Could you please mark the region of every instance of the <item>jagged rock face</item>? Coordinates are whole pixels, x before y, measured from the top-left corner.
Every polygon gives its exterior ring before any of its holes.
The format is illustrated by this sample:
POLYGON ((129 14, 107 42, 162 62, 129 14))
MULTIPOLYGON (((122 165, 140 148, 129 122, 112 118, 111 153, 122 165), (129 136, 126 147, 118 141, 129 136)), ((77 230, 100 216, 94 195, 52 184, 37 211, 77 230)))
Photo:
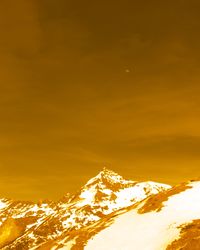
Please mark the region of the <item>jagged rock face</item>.
MULTIPOLYGON (((69 249, 70 240, 77 236, 77 232, 86 232, 85 228, 91 228, 99 223, 103 223, 107 217, 121 209, 127 208, 153 194, 156 194, 170 188, 170 186, 153 182, 138 182, 125 180, 119 175, 110 170, 105 169, 85 184, 76 195, 67 195, 57 202, 46 201, 42 201, 37 204, 30 202, 20 202, 3 199, 0 200, 0 248, 6 250, 17 249, 21 250, 32 249, 69 249)), ((81 249, 79 244, 78 248, 74 244, 73 249, 81 249)))

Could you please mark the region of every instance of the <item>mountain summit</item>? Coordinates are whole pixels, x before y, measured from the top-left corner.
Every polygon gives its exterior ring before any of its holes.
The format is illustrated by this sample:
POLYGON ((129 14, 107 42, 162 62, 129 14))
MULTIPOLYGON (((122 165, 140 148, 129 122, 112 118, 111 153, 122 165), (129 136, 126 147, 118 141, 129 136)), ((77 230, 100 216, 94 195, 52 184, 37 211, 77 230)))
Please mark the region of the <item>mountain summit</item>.
POLYGON ((109 187, 115 189, 119 188, 120 187, 130 186, 134 184, 135 183, 134 181, 130 181, 126 180, 121 176, 113 171, 108 169, 104 167, 102 171, 100 171, 98 175, 88 181, 86 185, 88 187, 97 184, 100 186, 101 184, 103 188, 109 187))
POLYGON ((125 180, 123 177, 116 173, 111 170, 104 168, 98 175, 88 181, 85 186, 82 187, 78 195, 79 201, 79 206, 82 204, 86 204, 93 207, 98 206, 98 208, 102 213, 103 215, 108 214, 112 212, 121 208, 129 206, 136 202, 140 201, 150 195, 157 193, 170 187, 170 186, 163 184, 152 182, 138 182, 129 180, 125 180))
MULTIPOLYGON (((105 168, 90 180, 74 195, 68 194, 57 202, 46 201, 38 203, 15 201, 3 199, 0 200, 0 248, 4 250, 13 250, 17 249, 22 250, 41 250, 72 249, 68 246, 85 232, 89 238, 88 230, 93 231, 98 225, 102 225, 115 213, 121 213, 129 209, 134 205, 141 202, 146 198, 164 191, 170 189, 170 186, 150 181, 145 182, 141 182, 126 180, 121 176, 111 170, 105 168)), ((85 241, 80 237, 78 245, 73 247, 73 249, 84 249, 81 245, 85 241)))

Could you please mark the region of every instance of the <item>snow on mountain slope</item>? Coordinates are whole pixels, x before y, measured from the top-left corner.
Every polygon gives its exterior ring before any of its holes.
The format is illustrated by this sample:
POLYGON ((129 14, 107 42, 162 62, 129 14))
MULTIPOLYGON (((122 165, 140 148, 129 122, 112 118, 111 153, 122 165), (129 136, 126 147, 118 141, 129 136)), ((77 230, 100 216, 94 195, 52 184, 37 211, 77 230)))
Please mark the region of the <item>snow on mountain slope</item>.
MULTIPOLYGON (((200 181, 195 181, 180 185, 156 195, 152 196, 141 202, 137 206, 133 206, 131 210, 124 210, 122 213, 116 212, 104 222, 104 225, 96 225, 96 228, 91 235, 90 239, 87 238, 83 245, 86 244, 84 249, 89 250, 151 250, 176 250, 180 249, 185 250, 195 250, 200 249, 200 181)), ((78 244, 78 237, 77 241, 74 245, 78 244)))
POLYGON ((59 249, 67 245, 71 245, 77 240, 68 241, 69 236, 77 234, 74 232, 84 231, 84 228, 92 227, 97 223, 103 222, 107 216, 118 210, 132 205, 140 201, 153 194, 155 194, 170 188, 170 186, 153 182, 138 182, 125 180, 119 175, 110 170, 104 168, 97 176, 93 178, 84 185, 77 194, 72 196, 67 195, 58 202, 42 202, 38 205, 31 202, 18 202, 0 199, 0 227, 0 246, 5 250, 13 250, 18 249, 22 250, 31 249, 59 249), (5 231, 7 232, 5 236, 5 231))
POLYGON ((103 215, 108 214, 123 207, 129 206, 134 203, 142 200, 151 194, 155 194, 163 190, 170 188, 170 186, 168 185, 152 182, 141 182, 129 181, 124 179, 119 175, 112 171, 104 168, 98 175, 90 180, 86 184, 77 195, 75 199, 79 203, 75 204, 79 207, 83 207, 85 205, 89 205, 95 209, 96 206, 101 209, 101 212, 103 215))

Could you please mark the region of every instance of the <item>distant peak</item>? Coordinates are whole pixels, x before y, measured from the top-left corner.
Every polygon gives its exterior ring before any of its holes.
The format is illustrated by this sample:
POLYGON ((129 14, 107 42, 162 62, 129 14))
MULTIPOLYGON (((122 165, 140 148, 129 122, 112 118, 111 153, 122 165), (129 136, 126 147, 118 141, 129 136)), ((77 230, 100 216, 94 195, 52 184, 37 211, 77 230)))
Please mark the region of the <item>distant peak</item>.
POLYGON ((86 186, 96 185, 98 183, 99 185, 99 183, 103 184, 107 186, 108 184, 108 183, 113 185, 119 183, 123 185, 125 184, 125 185, 129 184, 128 185, 135 183, 136 182, 125 180, 123 177, 112 170, 108 169, 107 167, 103 167, 103 169, 94 177, 87 182, 86 186))
POLYGON ((112 170, 108 169, 107 167, 103 167, 103 168, 99 173, 98 175, 102 175, 106 176, 104 175, 109 176, 119 176, 119 174, 118 174, 112 170))
POLYGON ((112 182, 115 182, 124 181, 124 178, 120 175, 112 170, 105 167, 99 172, 99 174, 95 177, 92 179, 98 179, 102 181, 106 179, 107 180, 112 180, 112 182))

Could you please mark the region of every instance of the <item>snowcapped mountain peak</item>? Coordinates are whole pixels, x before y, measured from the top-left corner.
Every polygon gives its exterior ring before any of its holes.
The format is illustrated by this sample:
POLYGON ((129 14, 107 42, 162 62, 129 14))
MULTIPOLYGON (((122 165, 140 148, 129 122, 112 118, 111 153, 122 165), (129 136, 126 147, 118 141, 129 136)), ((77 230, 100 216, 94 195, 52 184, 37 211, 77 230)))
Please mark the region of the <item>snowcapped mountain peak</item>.
POLYGON ((95 185, 99 187, 113 189, 118 189, 123 186, 124 188, 124 185, 129 186, 134 184, 137 182, 125 180, 124 178, 115 172, 111 170, 104 167, 102 171, 99 172, 95 177, 91 179, 86 183, 85 187, 90 188, 90 187, 95 185))
POLYGON ((117 178, 123 179, 122 176, 121 176, 117 173, 112 170, 105 167, 103 167, 103 169, 99 172, 98 176, 99 176, 107 178, 114 178, 119 179, 117 178))
POLYGON ((79 201, 77 206, 82 207, 86 205, 89 205, 93 207, 97 207, 100 212, 105 215, 124 207, 129 206, 135 203, 144 199, 151 194, 155 194, 166 189, 170 188, 170 186, 154 182, 139 182, 128 180, 126 180, 121 176, 113 171, 103 167, 103 170, 99 172, 100 173, 87 182, 85 186, 83 186, 81 190, 74 200, 79 201))
POLYGON ((113 171, 105 167, 98 173, 100 174, 96 175, 100 177, 98 178, 106 178, 110 179, 108 178, 112 179, 115 179, 122 178, 120 175, 113 171))

